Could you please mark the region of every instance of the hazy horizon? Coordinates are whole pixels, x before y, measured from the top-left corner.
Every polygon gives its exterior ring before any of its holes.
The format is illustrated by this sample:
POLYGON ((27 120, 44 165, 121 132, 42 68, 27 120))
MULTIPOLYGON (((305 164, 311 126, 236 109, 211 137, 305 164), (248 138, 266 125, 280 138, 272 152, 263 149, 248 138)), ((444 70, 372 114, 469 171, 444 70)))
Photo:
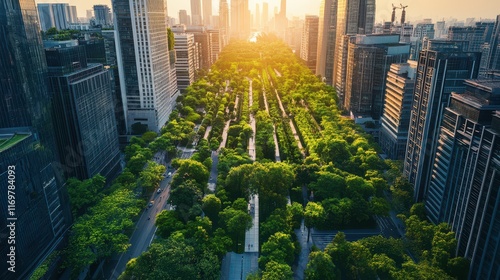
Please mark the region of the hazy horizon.
MULTIPOLYGON (((426 18, 431 18, 434 22, 438 20, 454 18, 458 20, 464 20, 468 18, 483 19, 494 19, 500 12, 500 7, 496 0, 479 0, 474 2, 474 5, 466 5, 470 2, 466 0, 421 0, 416 3, 407 0, 402 2, 402 4, 407 5, 406 12, 407 21, 417 21, 426 18), (451 9, 449 7, 463 7, 465 8, 451 9), (432 7, 432 10, 427 7, 432 7)), ((289 19, 294 16, 304 17, 305 14, 315 15, 319 15, 319 8, 321 0, 287 0, 287 15, 289 19)), ((87 9, 91 9, 96 4, 104 4, 109 5, 112 9, 111 0, 86 0, 84 4, 82 0, 34 0, 38 3, 68 3, 77 7, 79 17, 85 17, 87 9)), ((376 22, 389 21, 392 11, 392 3, 399 5, 400 3, 392 1, 388 0, 377 0, 376 5, 376 22)), ((169 16, 178 19, 178 10, 185 9, 190 15, 190 1, 186 0, 167 0, 168 10, 169 16)), ((261 8, 263 2, 269 3, 269 13, 271 18, 274 11, 274 7, 279 7, 281 0, 249 0, 249 9, 254 12, 256 2, 261 8)), ((213 0, 213 14, 218 15, 219 0, 213 0)), ((401 10, 398 8, 396 17, 399 21, 401 14, 401 10)))

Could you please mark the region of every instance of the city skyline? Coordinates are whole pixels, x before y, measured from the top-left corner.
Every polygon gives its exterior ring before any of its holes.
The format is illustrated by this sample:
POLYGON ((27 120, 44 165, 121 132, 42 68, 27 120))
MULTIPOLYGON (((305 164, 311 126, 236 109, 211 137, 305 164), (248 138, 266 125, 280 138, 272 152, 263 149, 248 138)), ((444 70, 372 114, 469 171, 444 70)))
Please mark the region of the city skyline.
MULTIPOLYGON (((464 20, 471 17, 477 20, 482 19, 495 19, 497 14, 500 12, 494 0, 480 0, 475 2, 475 5, 467 6, 468 1, 464 0, 459 0, 455 1, 451 0, 434 1, 430 0, 420 0, 417 5, 409 1, 401 2, 402 4, 410 6, 406 10, 406 22, 416 21, 427 18, 431 18, 433 22, 444 19, 445 20, 453 18, 460 20, 464 20), (465 7, 458 9, 448 9, 452 6, 465 7), (427 9, 430 5, 434 9, 427 9)), ((306 2, 302 0, 287 0, 287 15, 290 20, 292 16, 298 16, 302 18, 306 15, 318 15, 321 0, 311 0, 306 2)), ((38 3, 67 3, 77 6, 78 15, 81 17, 85 15, 86 10, 92 9, 93 5, 102 4, 112 7, 111 0, 88 0, 84 2, 77 0, 34 0, 38 3)), ((380 23, 384 21, 390 21, 392 10, 392 4, 399 6, 400 2, 396 2, 391 0, 377 0, 375 22, 380 23)), ((190 1, 171 0, 167 0, 168 10, 168 15, 178 19, 178 11, 184 9, 190 14, 190 1)), ((255 3, 261 6, 263 2, 269 3, 270 19, 274 11, 274 7, 277 7, 279 13, 280 0, 249 0, 249 8, 253 14, 255 10, 255 3)), ((213 15, 218 15, 219 11, 219 0, 213 0, 212 11, 213 15)), ((402 11, 398 9, 396 13, 396 18, 398 22, 402 11)), ((232 0, 228 0, 229 5, 232 0)))

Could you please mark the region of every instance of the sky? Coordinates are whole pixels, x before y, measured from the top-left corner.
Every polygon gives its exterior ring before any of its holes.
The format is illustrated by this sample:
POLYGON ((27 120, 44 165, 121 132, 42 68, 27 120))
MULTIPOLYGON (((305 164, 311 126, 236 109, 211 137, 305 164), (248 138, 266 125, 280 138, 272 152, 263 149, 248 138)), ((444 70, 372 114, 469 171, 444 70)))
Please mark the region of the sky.
MULTIPOLYGON (((392 3, 399 6, 399 3, 410 6, 406 10, 406 21, 414 21, 426 18, 431 18, 435 21, 444 19, 453 18, 460 20, 464 20, 467 18, 476 18, 476 20, 483 18, 494 19, 500 12, 500 7, 499 0, 398 0, 403 2, 396 2, 393 0, 376 0, 376 22, 389 21, 392 11, 392 3)), ((319 12, 319 8, 321 0, 287 0, 287 17, 296 16, 302 17, 306 14, 317 15, 319 12)), ((92 9, 93 4, 108 4, 111 8, 111 0, 34 0, 38 3, 68 3, 77 7, 79 17, 85 17, 87 9, 92 9)), ((168 12, 171 17, 178 18, 178 10, 185 9, 190 14, 190 0, 167 0, 168 12)), ((249 7, 253 11, 257 2, 262 8, 262 2, 268 2, 270 15, 274 12, 274 7, 279 7, 281 0, 249 0, 249 7)), ((213 15, 218 14, 219 0, 213 0, 213 15)), ((397 10, 397 18, 399 19, 401 15, 401 10, 397 10)))

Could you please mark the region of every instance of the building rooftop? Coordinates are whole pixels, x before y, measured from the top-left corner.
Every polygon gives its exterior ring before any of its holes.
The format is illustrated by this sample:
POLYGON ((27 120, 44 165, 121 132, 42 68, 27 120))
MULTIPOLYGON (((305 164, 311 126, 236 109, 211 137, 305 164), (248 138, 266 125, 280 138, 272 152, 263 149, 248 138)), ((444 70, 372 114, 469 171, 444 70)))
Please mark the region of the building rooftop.
POLYGON ((30 133, 17 133, 13 134, 0 134, 0 153, 12 147, 18 143, 25 139, 31 135, 30 133))

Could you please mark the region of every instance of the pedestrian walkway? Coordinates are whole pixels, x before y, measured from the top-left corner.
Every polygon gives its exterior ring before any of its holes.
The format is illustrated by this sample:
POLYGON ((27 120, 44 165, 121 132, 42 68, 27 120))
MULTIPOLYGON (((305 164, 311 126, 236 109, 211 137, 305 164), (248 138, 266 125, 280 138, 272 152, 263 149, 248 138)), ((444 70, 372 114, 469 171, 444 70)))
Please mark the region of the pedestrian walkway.
POLYGON ((257 195, 252 195, 252 196, 249 202, 249 212, 253 220, 252 227, 246 232, 245 237, 245 252, 259 252, 259 200, 257 195))

